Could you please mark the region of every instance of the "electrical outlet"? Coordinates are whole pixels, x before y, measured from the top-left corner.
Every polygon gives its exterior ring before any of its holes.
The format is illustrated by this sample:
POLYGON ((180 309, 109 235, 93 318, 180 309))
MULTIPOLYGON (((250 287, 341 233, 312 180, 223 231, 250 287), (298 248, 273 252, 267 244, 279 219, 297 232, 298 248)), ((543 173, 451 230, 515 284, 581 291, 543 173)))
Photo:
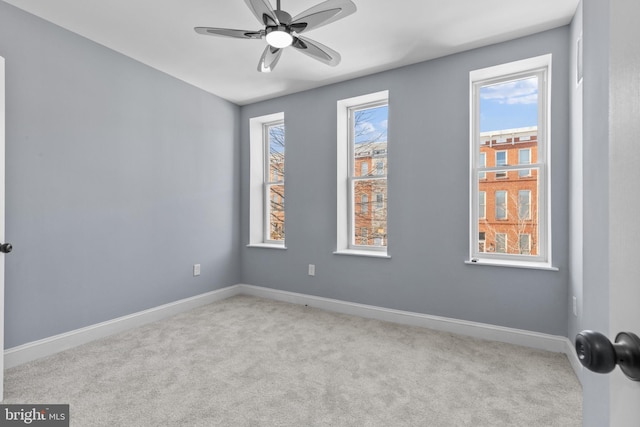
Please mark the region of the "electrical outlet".
POLYGON ((313 264, 309 264, 308 267, 308 275, 311 276, 315 276, 315 265, 313 264))
POLYGON ((201 265, 199 264, 194 264, 193 267, 193 276, 199 276, 201 272, 201 265))
POLYGON ((573 296, 573 313, 577 318, 577 300, 576 296, 573 296))

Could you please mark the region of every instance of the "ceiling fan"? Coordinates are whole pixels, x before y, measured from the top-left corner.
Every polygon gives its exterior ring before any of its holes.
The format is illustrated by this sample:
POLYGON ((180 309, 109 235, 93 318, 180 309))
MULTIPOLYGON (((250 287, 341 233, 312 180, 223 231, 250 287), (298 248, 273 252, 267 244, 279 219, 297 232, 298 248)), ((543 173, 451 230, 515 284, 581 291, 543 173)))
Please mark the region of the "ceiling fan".
POLYGON ((341 19, 355 12, 357 6, 350 0, 327 0, 308 9, 292 18, 290 14, 282 10, 278 0, 276 10, 272 8, 268 0, 245 0, 245 2, 255 16, 266 27, 262 30, 250 31, 223 28, 203 27, 194 27, 195 31, 200 34, 220 36, 244 39, 266 39, 267 45, 260 59, 258 66, 258 72, 269 72, 273 70, 279 60, 284 48, 291 46, 301 53, 331 66, 339 65, 341 58, 338 52, 320 43, 302 36, 300 34, 341 19))

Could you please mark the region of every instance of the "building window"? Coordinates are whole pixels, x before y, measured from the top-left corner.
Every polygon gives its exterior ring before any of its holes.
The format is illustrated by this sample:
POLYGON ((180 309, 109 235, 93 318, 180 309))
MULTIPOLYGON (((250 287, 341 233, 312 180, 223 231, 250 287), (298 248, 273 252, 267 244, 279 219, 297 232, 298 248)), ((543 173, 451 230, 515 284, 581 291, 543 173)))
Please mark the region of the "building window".
POLYGON ((388 145, 387 134, 388 112, 388 91, 368 95, 344 100, 338 102, 338 181, 338 208, 337 253, 350 253, 362 255, 387 256, 387 201, 388 145), (375 209, 368 209, 372 202, 375 209), (362 230, 367 230, 367 235, 362 234, 362 230), (369 164, 373 169, 369 174, 369 164))
POLYGON ((368 243, 368 230, 366 227, 362 227, 360 230, 360 244, 363 245, 367 245, 368 243))
POLYGON ((364 194, 360 196, 361 200, 360 205, 360 213, 364 215, 368 214, 369 210, 368 199, 368 195, 364 194))
POLYGON ((526 255, 530 255, 531 251, 531 236, 528 234, 520 234, 519 237, 519 248, 520 254, 526 255))
POLYGON ((496 253, 507 253, 507 234, 505 233, 496 233, 495 236, 496 241, 495 250, 496 253))
POLYGON ((479 235, 478 239, 479 245, 479 252, 486 252, 486 233, 484 232, 480 232, 479 235))
POLYGON ((525 220, 529 220, 532 218, 531 213, 531 190, 519 190, 518 195, 518 219, 522 221, 525 220))
MULTIPOLYGON (((507 151, 496 151, 495 154, 495 165, 496 167, 505 166, 507 165, 507 151)), ((504 171, 497 171, 495 175, 498 179, 507 177, 507 173, 504 171)))
MULTIPOLYGON (((481 152, 479 156, 479 167, 481 168, 485 168, 486 166, 486 152, 481 152)), ((480 180, 486 179, 486 172, 480 172, 478 176, 480 180)))
POLYGON ((549 200, 549 102, 551 54, 470 72, 471 102, 471 153, 470 258, 478 262, 511 265, 515 264, 540 268, 551 268, 549 200), (481 232, 494 241, 495 250, 489 245, 488 251, 481 250, 480 238, 481 232))
POLYGON ((500 190, 495 192, 495 220, 507 220, 507 191, 500 190))
POLYGON ((284 247, 285 235, 285 137, 284 114, 278 113, 250 119, 250 229, 249 246, 284 247))
POLYGON ((485 191, 481 191, 480 193, 479 191, 479 218, 481 219, 485 219, 486 217, 486 193, 485 191))
MULTIPOLYGON (((519 165, 527 165, 531 163, 531 151, 530 147, 525 149, 520 149, 518 152, 519 165)), ((519 177, 527 177, 531 176, 531 169, 523 169, 518 171, 519 177)))
POLYGON ((368 166, 369 166, 367 161, 361 161, 360 163, 361 173, 360 171, 360 176, 367 176, 368 174, 368 166))

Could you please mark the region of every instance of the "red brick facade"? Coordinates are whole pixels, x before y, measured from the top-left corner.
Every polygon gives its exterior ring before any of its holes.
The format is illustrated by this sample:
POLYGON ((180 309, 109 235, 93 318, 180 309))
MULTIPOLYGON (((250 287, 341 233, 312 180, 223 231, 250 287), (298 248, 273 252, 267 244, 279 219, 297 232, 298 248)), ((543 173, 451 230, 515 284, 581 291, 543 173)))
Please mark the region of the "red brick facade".
MULTIPOLYGON (((533 255, 538 255, 538 170, 534 168, 528 169, 498 171, 481 173, 478 181, 479 199, 479 251, 484 252, 533 255)), ((506 169, 517 165, 537 163, 538 149, 536 127, 481 134, 480 152, 486 167, 496 167, 504 165, 506 169)))

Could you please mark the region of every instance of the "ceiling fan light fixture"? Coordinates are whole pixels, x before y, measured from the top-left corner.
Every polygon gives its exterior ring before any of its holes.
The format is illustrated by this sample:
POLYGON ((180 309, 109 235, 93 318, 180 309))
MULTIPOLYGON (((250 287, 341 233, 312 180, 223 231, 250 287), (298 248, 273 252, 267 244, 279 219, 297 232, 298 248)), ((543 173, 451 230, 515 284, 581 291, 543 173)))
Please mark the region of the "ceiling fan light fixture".
POLYGON ((269 45, 273 47, 278 49, 283 48, 290 46, 293 42, 293 36, 287 31, 285 26, 282 25, 277 27, 273 27, 270 31, 267 28, 266 40, 269 45))

